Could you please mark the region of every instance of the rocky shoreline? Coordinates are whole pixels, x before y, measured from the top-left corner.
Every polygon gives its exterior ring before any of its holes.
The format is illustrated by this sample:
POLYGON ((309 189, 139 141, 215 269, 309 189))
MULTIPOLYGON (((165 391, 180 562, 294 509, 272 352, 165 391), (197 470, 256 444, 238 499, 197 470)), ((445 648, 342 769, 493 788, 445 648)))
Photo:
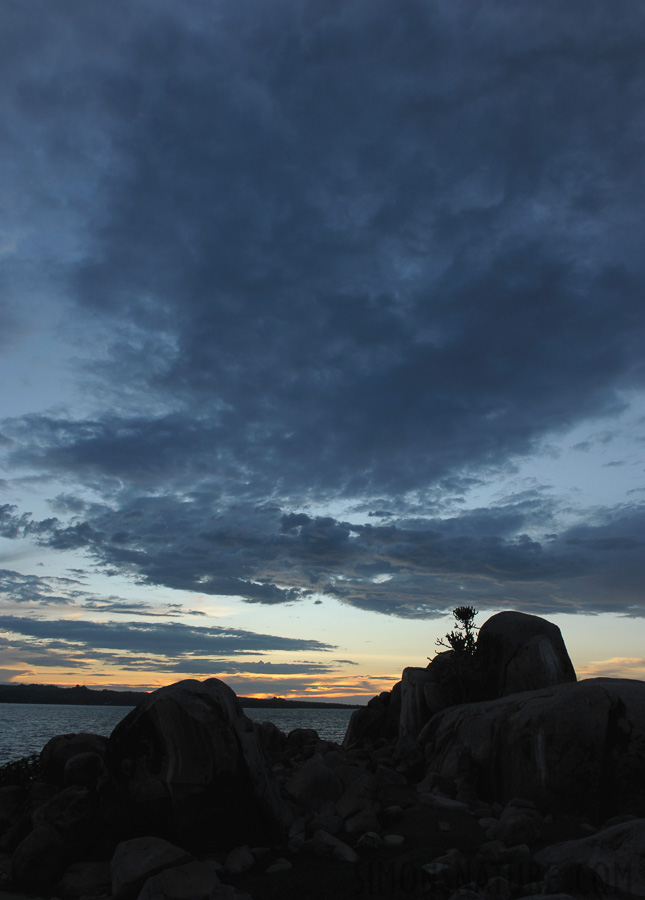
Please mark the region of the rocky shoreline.
POLYGON ((131 900, 272 900, 276 898, 435 898, 450 900, 645 898, 645 683, 620 679, 577 680, 558 628, 538 617, 511 612, 494 615, 481 629, 476 653, 468 660, 453 651, 438 654, 428 666, 405 669, 400 684, 353 714, 343 746, 321 739, 313 730, 299 729, 283 735, 272 723, 251 723, 229 687, 216 679, 178 682, 153 693, 118 725, 109 739, 94 735, 60 735, 42 748, 39 778, 27 785, 7 784, 0 788, 0 900, 14 896, 131 900))

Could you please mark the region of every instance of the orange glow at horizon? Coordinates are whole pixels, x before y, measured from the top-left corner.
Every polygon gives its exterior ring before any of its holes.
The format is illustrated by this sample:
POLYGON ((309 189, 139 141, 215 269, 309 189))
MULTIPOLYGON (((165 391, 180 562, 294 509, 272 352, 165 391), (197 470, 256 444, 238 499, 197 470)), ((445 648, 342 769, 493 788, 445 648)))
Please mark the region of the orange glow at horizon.
POLYGON ((84 686, 92 690, 137 691, 151 691, 182 680, 205 680, 214 676, 227 683, 238 695, 254 699, 269 699, 276 697, 295 700, 342 701, 352 698, 352 702, 361 699, 367 700, 384 690, 389 690, 400 678, 400 674, 361 675, 355 672, 312 677, 306 674, 286 677, 280 675, 237 672, 197 673, 147 673, 131 677, 121 672, 93 672, 85 678, 78 672, 48 670, 41 671, 26 667, 4 671, 10 684, 47 684, 65 687, 84 686), (16 671, 10 676, 9 671, 16 671))

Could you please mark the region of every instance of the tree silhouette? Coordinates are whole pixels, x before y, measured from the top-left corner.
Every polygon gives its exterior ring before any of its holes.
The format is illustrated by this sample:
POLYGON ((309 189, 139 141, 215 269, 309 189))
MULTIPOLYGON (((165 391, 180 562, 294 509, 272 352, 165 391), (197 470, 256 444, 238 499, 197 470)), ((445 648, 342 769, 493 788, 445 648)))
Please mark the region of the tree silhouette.
POLYGON ((453 650, 459 654, 466 654, 474 656, 476 648, 476 632, 479 628, 473 624, 477 611, 474 607, 462 606, 454 609, 453 614, 455 618, 455 628, 445 635, 445 639, 439 638, 436 642, 438 646, 453 650))

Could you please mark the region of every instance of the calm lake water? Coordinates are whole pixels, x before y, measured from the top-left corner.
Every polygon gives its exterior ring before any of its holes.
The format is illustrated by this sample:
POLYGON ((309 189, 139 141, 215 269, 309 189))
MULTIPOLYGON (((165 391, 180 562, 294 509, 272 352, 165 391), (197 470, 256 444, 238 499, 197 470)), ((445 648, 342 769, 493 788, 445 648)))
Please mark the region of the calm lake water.
MULTIPOLYGON (((109 736, 113 729, 130 711, 131 707, 26 704, 0 704, 0 765, 39 752, 50 738, 59 734, 78 732, 90 732, 109 736)), ((352 710, 338 709, 255 709, 245 709, 245 714, 254 721, 273 721, 280 730, 288 732, 298 727, 315 729, 321 738, 342 742, 352 710)))

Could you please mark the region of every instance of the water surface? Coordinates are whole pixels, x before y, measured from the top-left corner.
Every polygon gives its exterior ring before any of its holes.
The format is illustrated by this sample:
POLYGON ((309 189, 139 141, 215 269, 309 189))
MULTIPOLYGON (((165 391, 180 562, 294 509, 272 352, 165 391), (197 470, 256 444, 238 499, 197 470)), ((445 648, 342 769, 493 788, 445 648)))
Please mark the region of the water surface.
MULTIPOLYGON (((0 703, 0 765, 39 752, 49 739, 59 734, 89 732, 109 736, 114 728, 134 707, 113 706, 0 703)), ((255 722, 272 721, 281 730, 287 733, 296 728, 314 728, 322 739, 342 742, 352 709, 293 709, 249 708, 244 710, 245 714, 255 722)))

